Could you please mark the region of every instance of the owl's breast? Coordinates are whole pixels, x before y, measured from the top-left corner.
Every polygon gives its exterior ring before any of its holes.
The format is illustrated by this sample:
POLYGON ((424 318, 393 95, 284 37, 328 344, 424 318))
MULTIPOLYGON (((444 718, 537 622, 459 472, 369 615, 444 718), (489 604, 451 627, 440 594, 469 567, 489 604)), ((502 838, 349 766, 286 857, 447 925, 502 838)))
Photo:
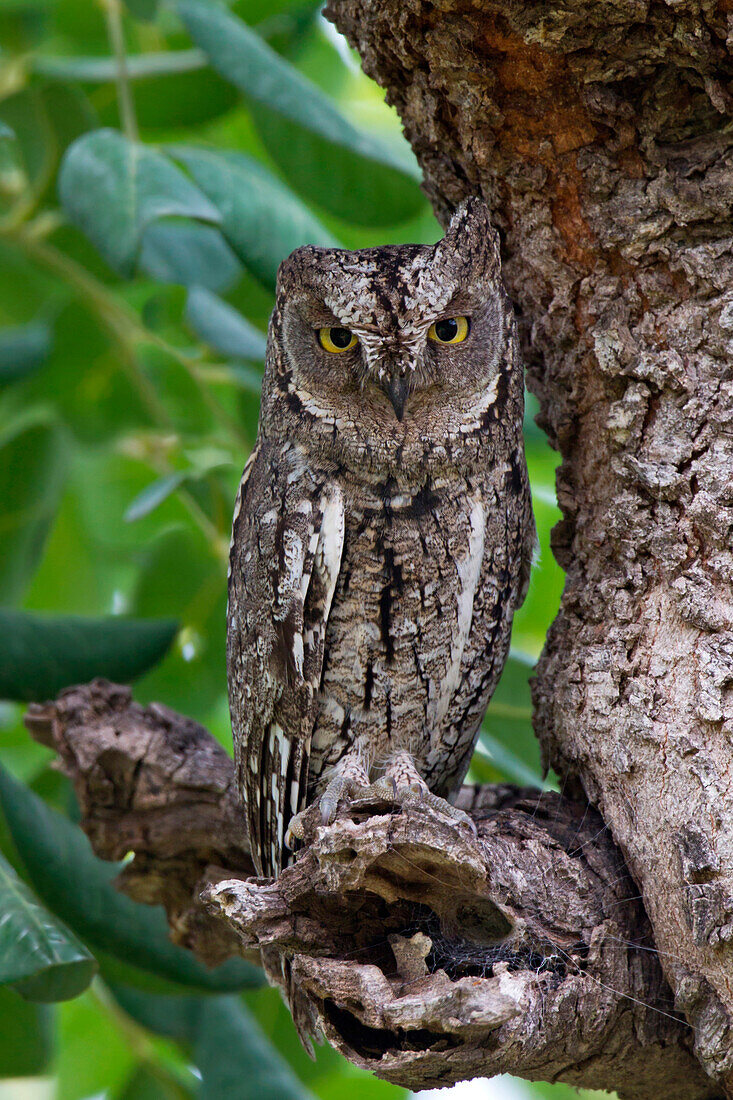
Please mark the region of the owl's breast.
POLYGON ((462 675, 463 658, 472 627, 473 607, 484 558, 486 527, 486 488, 455 480, 443 487, 425 486, 418 493, 354 492, 346 504, 346 531, 341 568, 327 626, 320 711, 311 746, 311 783, 357 740, 373 766, 396 749, 407 748, 420 763, 440 738, 462 675))

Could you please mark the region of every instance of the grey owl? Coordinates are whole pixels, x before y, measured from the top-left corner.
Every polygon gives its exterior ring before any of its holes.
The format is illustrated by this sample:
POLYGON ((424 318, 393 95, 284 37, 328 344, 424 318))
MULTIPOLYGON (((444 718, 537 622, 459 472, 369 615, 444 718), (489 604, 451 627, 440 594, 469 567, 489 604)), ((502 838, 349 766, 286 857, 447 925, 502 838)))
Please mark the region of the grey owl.
POLYGON ((257 444, 245 468, 235 508, 230 559, 228 627, 228 678, 238 783, 246 809, 253 858, 259 875, 276 876, 287 861, 301 811, 318 797, 323 822, 333 821, 339 801, 371 787, 401 800, 421 796, 459 817, 448 801, 464 780, 483 716, 508 653, 513 613, 526 594, 535 535, 522 437, 523 375, 512 308, 501 281, 498 241, 483 203, 472 198, 457 210, 443 239, 434 246, 389 246, 354 251, 301 247, 281 264, 269 334, 257 444))

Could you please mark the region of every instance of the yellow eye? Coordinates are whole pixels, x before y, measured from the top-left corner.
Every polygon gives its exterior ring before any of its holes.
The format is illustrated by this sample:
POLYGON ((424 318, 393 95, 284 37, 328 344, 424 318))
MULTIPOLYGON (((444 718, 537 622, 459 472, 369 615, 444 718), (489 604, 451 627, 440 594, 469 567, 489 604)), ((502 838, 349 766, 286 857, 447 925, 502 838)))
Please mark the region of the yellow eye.
POLYGON ((331 353, 341 353, 349 350, 356 346, 358 341, 355 335, 348 329, 341 327, 325 327, 318 330, 318 338, 321 345, 324 349, 331 353))
POLYGON ((440 319, 432 325, 428 332, 429 339, 441 344, 455 345, 464 341, 470 332, 470 322, 468 318, 463 316, 440 319))

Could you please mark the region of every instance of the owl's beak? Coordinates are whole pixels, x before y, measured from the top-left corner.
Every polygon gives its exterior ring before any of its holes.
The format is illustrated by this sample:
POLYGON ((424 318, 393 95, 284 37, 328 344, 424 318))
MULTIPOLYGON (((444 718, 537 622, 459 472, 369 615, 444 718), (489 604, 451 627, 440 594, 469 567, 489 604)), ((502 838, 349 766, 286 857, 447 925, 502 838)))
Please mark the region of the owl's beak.
POLYGON ((407 376, 396 374, 390 378, 385 387, 385 391, 392 405, 399 422, 402 422, 409 392, 409 386, 407 376))

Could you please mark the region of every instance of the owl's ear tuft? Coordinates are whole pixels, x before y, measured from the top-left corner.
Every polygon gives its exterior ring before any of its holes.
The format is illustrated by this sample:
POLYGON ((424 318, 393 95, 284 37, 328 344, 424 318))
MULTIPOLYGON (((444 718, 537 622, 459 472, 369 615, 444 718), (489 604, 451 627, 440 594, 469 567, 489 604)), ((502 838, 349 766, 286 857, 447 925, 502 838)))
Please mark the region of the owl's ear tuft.
POLYGON ((471 196, 462 202, 453 213, 442 245, 457 253, 468 265, 476 275, 488 281, 498 281, 501 269, 499 236, 491 223, 489 209, 485 201, 477 196, 471 196))

